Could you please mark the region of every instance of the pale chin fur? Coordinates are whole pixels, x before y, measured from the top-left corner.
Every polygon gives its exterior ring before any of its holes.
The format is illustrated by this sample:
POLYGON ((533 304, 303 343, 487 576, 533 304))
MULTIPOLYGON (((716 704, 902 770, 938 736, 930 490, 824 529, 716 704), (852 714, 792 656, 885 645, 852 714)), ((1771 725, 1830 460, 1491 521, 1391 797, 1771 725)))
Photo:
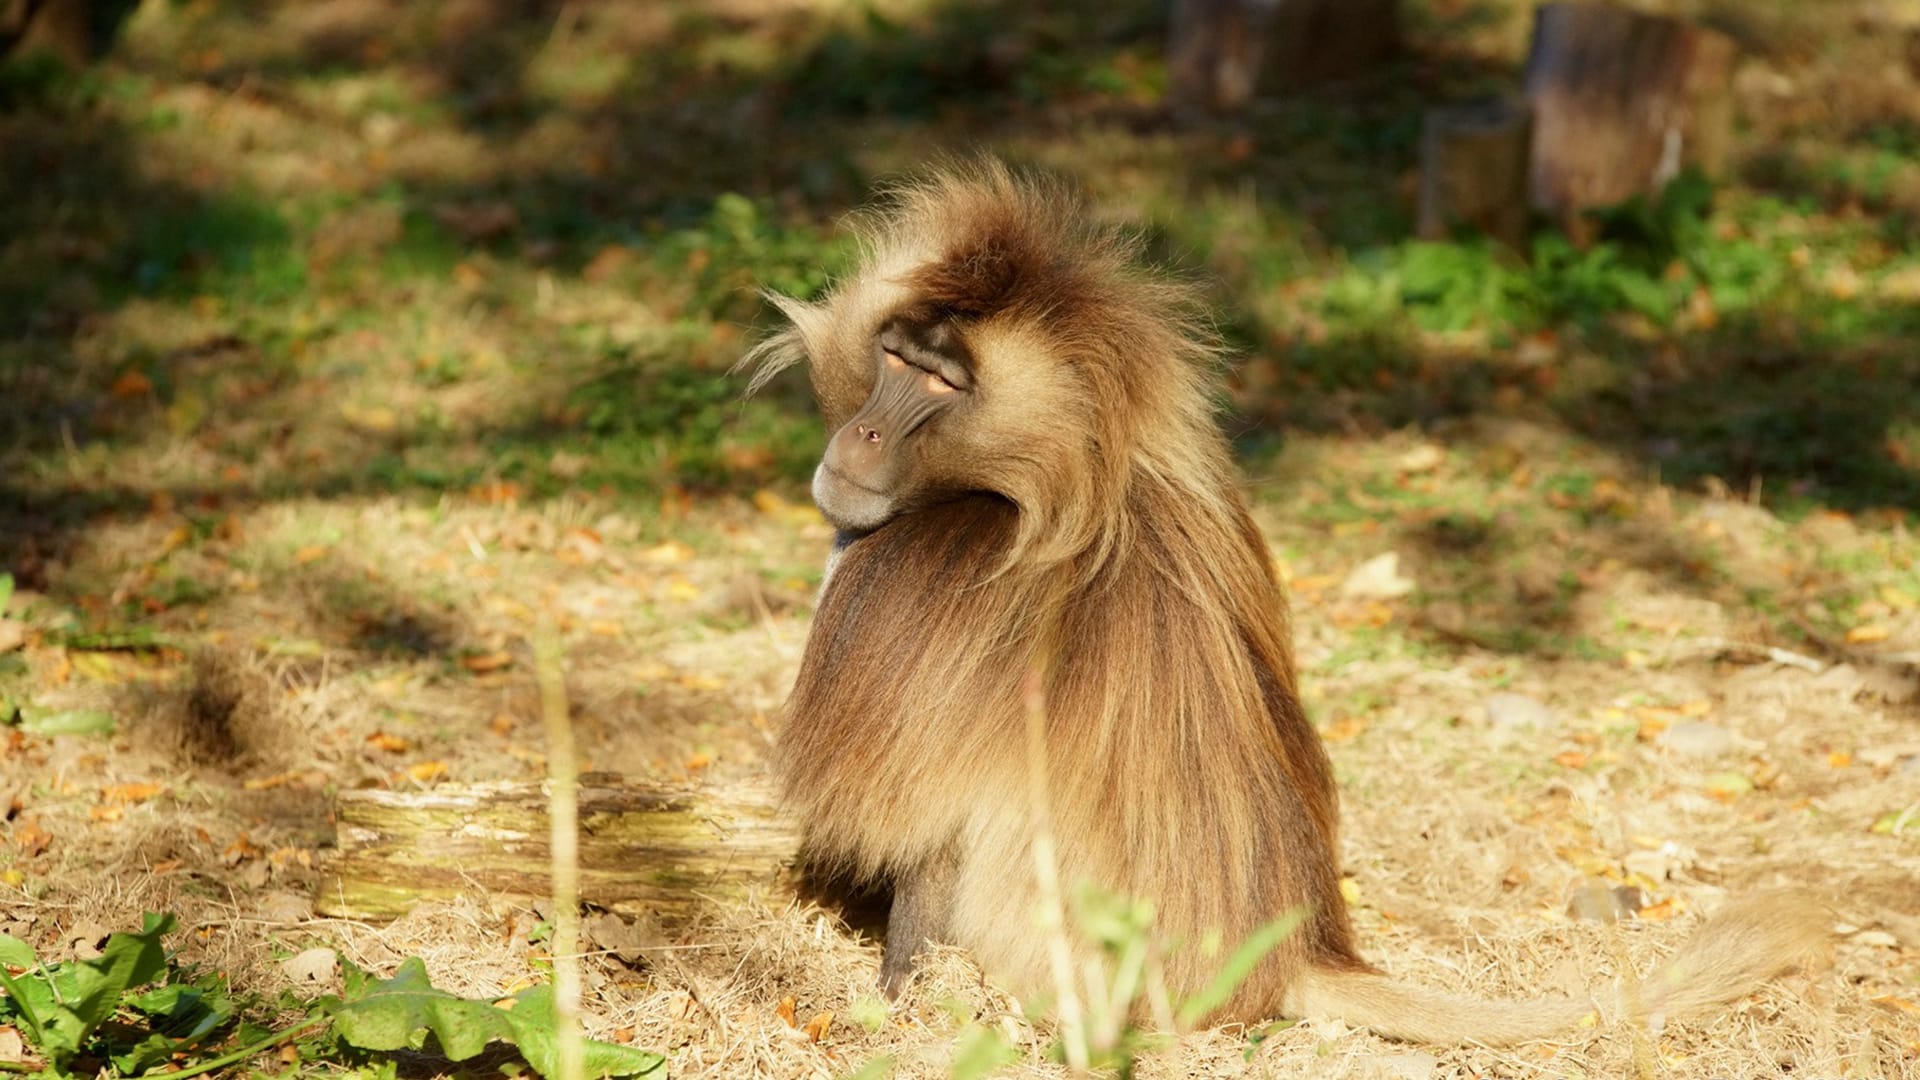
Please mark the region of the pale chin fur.
POLYGON ((811 487, 812 497, 823 515, 837 530, 856 534, 870 532, 886 522, 894 513, 893 500, 889 497, 858 486, 829 470, 824 462, 816 468, 811 487))

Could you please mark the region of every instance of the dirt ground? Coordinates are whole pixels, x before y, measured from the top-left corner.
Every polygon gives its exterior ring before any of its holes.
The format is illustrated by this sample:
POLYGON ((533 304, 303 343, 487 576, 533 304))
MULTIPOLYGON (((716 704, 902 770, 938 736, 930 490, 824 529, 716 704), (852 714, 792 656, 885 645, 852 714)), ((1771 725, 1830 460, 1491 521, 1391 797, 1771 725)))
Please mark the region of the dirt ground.
MULTIPOLYGON (((743 404, 726 372, 767 317, 751 289, 813 290, 845 255, 834 221, 901 164, 980 145, 1065 173, 1210 285, 1240 359, 1225 392, 1252 503, 1290 590, 1303 689, 1343 788, 1343 856, 1362 953, 1404 980, 1482 995, 1592 994, 1600 1019, 1558 1040, 1505 1049, 1405 1046, 1323 1021, 1188 1033, 1144 1054, 1141 1076, 1920 1078, 1920 427, 1920 259, 1920 86, 1899 4, 1852 4, 1835 47, 1768 5, 1746 23, 1741 167, 1708 231, 1785 282, 1763 312, 1708 286, 1665 326, 1611 309, 1560 325, 1436 330, 1379 307, 1377 261, 1399 241, 1419 102, 1514 80, 1528 5, 1420 4, 1417 58, 1356 90, 1261 105, 1244 125, 1180 137, 1143 119, 1159 27, 1126 4, 985 5, 986 45, 917 29, 954 5, 897 3, 862 23, 834 4, 664 1, 617 20, 571 5, 321 3, 254 5, 143 3, 100 70, 42 102, 0 110, 0 142, 39 171, 0 180, 8 227, 0 271, 0 564, 17 586, 0 620, 0 693, 25 709, 0 735, 0 928, 59 958, 162 909, 181 916, 180 953, 259 995, 320 989, 286 959, 322 945, 379 974, 419 955, 439 986, 483 997, 546 975, 541 915, 475 895, 382 925, 316 916, 312 895, 332 854, 338 792, 543 777, 545 761, 529 635, 557 622, 583 768, 721 789, 763 775, 831 537, 804 492, 821 433, 797 381, 743 404), (1623 994, 1721 903, 1785 885, 1830 908, 1832 962, 1773 982, 1716 1015, 1649 1026, 1624 1020, 1623 994), (1618 923, 1587 919, 1575 898, 1598 885, 1638 910, 1618 923), (1028 60, 1091 41, 1086 71, 1028 60), (112 733, 35 733, 54 717, 112 733), (819 76, 853 63, 858 85, 819 76)), ((1004 1043, 1009 1076, 1058 1076, 1053 1031, 956 953, 938 954, 901 1004, 876 1000, 877 944, 774 883, 760 895, 630 948, 603 936, 587 962, 590 1033, 667 1053, 674 1077, 801 1077, 970 1075, 1004 1043)))

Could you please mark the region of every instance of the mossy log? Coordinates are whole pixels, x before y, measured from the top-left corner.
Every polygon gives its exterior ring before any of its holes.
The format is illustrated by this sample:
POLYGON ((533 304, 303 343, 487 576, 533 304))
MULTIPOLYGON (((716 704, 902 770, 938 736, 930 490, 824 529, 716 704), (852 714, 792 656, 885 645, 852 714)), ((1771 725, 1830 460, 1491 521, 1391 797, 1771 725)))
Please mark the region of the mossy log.
MULTIPOLYGON (((421 791, 361 790, 341 792, 337 806, 338 853, 317 887, 316 910, 327 916, 377 920, 397 917, 421 902, 475 893, 494 903, 543 901, 550 892, 547 799, 543 786, 521 781, 443 786, 421 791)), ((697 788, 637 783, 607 773, 581 776, 579 794, 581 899, 585 904, 670 925, 685 921, 707 905, 738 899, 751 889, 780 885, 798 847, 798 831, 778 813, 771 784, 697 788)))

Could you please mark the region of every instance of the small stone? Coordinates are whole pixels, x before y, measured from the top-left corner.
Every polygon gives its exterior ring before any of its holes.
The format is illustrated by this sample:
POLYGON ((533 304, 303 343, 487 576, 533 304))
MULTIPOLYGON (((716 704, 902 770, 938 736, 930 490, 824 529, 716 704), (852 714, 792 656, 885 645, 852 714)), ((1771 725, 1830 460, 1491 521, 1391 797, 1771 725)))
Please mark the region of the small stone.
POLYGON ((1854 943, 1865 946, 1879 948, 1895 948, 1899 947, 1899 941, 1894 935, 1883 930, 1873 929, 1868 929, 1852 934, 1849 940, 1854 943))
POLYGON ((1636 886, 1616 886, 1611 888, 1596 885, 1577 889, 1569 901, 1567 912, 1570 917, 1584 921, 1616 922, 1636 917, 1639 910, 1647 905, 1644 892, 1636 886))
POLYGON ((1412 579, 1402 576, 1399 571, 1399 555, 1395 552, 1386 552, 1356 567, 1348 576, 1342 586, 1342 592, 1349 597, 1364 599, 1392 599, 1402 597, 1414 591, 1416 584, 1412 579))
POLYGON ((1712 758, 1727 754, 1735 748, 1735 739, 1724 727, 1704 721, 1688 720, 1672 725, 1659 736, 1659 745, 1678 756, 1696 758, 1712 758))
POLYGON ((331 948, 317 947, 305 950, 283 961, 280 966, 282 974, 295 984, 301 986, 330 984, 338 967, 337 953, 331 948))
POLYGON ((1691 850, 1670 841, 1653 850, 1639 850, 1629 853, 1622 861, 1623 868, 1656 884, 1669 880, 1678 872, 1684 871, 1694 865, 1697 855, 1691 850))
POLYGON ((1490 728, 1497 732, 1508 734, 1549 729, 1557 726, 1558 718, 1552 709, 1534 698, 1519 693, 1503 692, 1489 696, 1484 706, 1490 728))

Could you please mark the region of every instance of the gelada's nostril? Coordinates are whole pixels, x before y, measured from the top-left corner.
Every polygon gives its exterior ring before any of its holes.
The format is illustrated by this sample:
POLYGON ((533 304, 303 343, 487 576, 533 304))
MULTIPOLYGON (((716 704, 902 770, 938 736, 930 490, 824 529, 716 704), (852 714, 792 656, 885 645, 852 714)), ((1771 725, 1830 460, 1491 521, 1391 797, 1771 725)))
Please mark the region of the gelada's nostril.
POLYGON ((861 430, 866 441, 878 443, 881 439, 881 433, 876 429, 863 427, 861 430))

